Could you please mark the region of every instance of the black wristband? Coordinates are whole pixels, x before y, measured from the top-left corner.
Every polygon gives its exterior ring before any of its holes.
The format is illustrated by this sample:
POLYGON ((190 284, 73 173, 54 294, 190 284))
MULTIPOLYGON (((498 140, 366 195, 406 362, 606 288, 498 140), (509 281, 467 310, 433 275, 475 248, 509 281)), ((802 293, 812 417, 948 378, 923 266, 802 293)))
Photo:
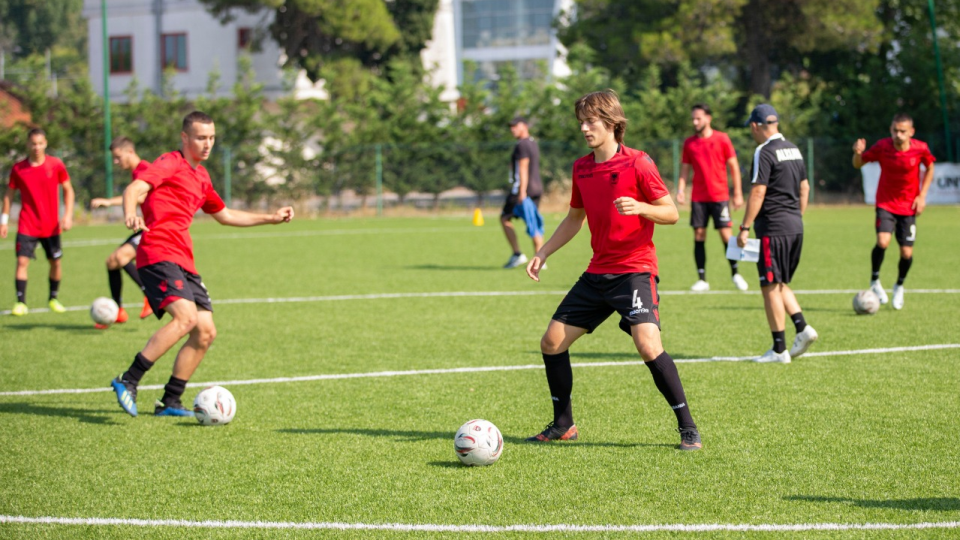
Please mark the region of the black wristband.
POLYGON ((740 231, 750 231, 750 227, 748 226, 741 225, 739 228, 740 231))

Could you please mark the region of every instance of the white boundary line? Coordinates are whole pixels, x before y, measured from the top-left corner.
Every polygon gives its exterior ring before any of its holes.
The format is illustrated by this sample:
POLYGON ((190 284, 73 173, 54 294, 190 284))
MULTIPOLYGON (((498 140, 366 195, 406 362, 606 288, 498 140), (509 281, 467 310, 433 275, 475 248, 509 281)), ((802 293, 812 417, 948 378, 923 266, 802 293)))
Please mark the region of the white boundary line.
POLYGON ((382 523, 301 522, 240 521, 236 520, 220 521, 215 520, 197 521, 161 519, 94 518, 34 517, 0 515, 0 524, 29 524, 95 526, 171 527, 192 528, 241 529, 352 530, 375 530, 407 532, 499 533, 514 532, 546 533, 551 532, 585 533, 630 532, 714 532, 718 531, 749 532, 845 531, 854 530, 898 530, 953 529, 960 528, 960 521, 908 523, 813 523, 791 524, 673 524, 647 525, 575 525, 571 524, 468 525, 382 523))
MULTIPOLYGON (((470 373, 543 369, 543 364, 470 367, 397 371, 388 371, 314 375, 306 376, 252 379, 188 383, 187 387, 204 387, 213 385, 228 386, 287 383, 365 378, 376 378, 423 375, 470 373)), ((865 354, 882 354, 951 349, 960 349, 960 344, 936 344, 928 345, 805 353, 804 357, 823 357, 865 354)), ((109 386, 99 388, 30 390, 0 392, 0 396, 23 396, 61 394, 75 394, 109 392, 114 391, 109 386)), ((675 359, 675 363, 741 362, 756 359, 756 355, 746 356, 715 357, 687 359, 675 359)), ((573 363, 572 367, 582 368, 595 367, 616 367, 642 365, 642 360, 633 361, 573 363)), ((142 390, 153 390, 162 389, 164 385, 145 385, 138 388, 142 390)))
MULTIPOLYGON (((338 301, 414 298, 484 297, 513 296, 566 295, 569 290, 528 290, 526 291, 459 291, 437 292, 381 293, 319 296, 218 299, 214 301, 214 305, 287 303, 304 303, 338 301)), ((717 291, 695 292, 687 290, 663 290, 658 292, 662 296, 699 296, 722 295, 759 295, 760 291, 717 291)), ((824 290, 793 290, 796 295, 807 295, 855 294, 861 291, 856 289, 826 289, 824 290)), ((909 294, 960 294, 960 289, 907 289, 909 294)), ((66 311, 87 311, 90 306, 67 306, 66 311)), ((49 308, 30 309, 30 313, 49 313, 49 308)), ((141 302, 123 304, 126 307, 141 307, 141 302)), ((0 316, 10 314, 10 310, 0 311, 0 316)))

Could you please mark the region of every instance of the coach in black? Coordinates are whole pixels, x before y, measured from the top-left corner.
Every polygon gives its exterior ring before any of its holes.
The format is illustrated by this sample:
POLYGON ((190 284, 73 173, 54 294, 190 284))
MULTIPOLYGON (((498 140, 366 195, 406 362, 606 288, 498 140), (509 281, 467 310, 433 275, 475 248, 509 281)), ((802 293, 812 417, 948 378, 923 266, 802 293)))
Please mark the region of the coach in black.
POLYGON ((758 268, 767 319, 773 336, 773 347, 755 361, 786 363, 803 354, 819 336, 814 328, 805 322, 799 303, 788 285, 799 264, 803 240, 803 228, 802 217, 808 202, 809 187, 802 155, 796 145, 785 139, 778 129, 779 118, 775 108, 767 104, 761 104, 754 108, 747 122, 754 140, 759 144, 754 155, 751 172, 751 190, 737 242, 740 247, 745 247, 751 227, 756 226, 756 235, 760 240, 760 257, 758 268), (785 350, 785 312, 789 314, 796 328, 796 336, 790 351, 785 350))

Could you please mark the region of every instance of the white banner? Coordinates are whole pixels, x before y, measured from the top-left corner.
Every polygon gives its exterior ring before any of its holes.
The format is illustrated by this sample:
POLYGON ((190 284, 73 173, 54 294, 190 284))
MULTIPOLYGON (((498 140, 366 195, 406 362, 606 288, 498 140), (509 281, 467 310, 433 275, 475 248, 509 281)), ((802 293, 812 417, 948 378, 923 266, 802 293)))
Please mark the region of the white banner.
MULTIPOLYGON (((939 204, 943 205, 952 204, 960 204, 960 164, 954 163, 935 163, 934 180, 927 194, 926 203, 930 205, 939 204)), ((864 165, 861 169, 865 199, 866 204, 876 204, 876 195, 880 174, 880 165, 874 161, 864 165)), ((921 166, 921 179, 925 172, 925 168, 921 166)))

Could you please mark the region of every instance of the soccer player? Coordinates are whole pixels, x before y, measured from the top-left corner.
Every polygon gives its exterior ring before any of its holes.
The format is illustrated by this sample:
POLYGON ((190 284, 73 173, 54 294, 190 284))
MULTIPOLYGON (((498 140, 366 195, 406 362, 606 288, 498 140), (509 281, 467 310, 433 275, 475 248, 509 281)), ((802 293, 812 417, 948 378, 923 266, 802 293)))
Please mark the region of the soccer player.
MULTIPOLYGON (((677 203, 683 205, 685 201, 686 179, 692 175, 691 214, 690 224, 694 228, 695 244, 694 252, 698 275, 698 280, 690 289, 698 292, 709 291, 710 286, 706 279, 705 270, 706 255, 705 248, 707 222, 712 218, 714 227, 718 231, 725 250, 731 236, 732 223, 729 205, 728 175, 732 179, 734 191, 733 206, 736 211, 743 205, 740 170, 734 147, 726 133, 711 128, 712 117, 710 108, 706 104, 698 103, 691 108, 691 116, 695 134, 684 141, 677 193, 677 203)), ((738 261, 728 260, 731 268, 732 280, 738 290, 745 291, 750 286, 738 271, 738 261)))
POLYGON ((893 289, 893 308, 899 310, 904 306, 904 281, 912 264, 913 247, 917 232, 916 219, 924 210, 927 193, 933 181, 935 160, 926 143, 913 138, 915 131, 912 118, 906 114, 901 113, 894 116, 890 129, 891 137, 879 141, 866 151, 866 139, 858 139, 853 146, 853 166, 858 169, 868 162, 878 162, 882 168, 876 195, 876 230, 877 240, 871 255, 872 268, 870 289, 880 298, 881 304, 886 304, 889 300, 879 280, 880 269, 893 231, 900 247, 900 257, 897 281, 893 289), (927 169, 921 180, 920 171, 921 163, 927 169))
POLYGON ((516 234, 511 221, 515 216, 525 220, 527 233, 532 239, 535 252, 543 245, 544 221, 538 210, 538 205, 542 192, 542 183, 539 172, 539 148, 537 142, 530 136, 528 123, 525 118, 518 116, 509 122, 511 133, 518 141, 511 156, 510 179, 512 184, 511 191, 506 200, 501 215, 501 224, 513 253, 503 268, 514 268, 524 265, 529 259, 521 252, 516 234))
POLYGON ((806 323, 799 304, 789 284, 799 264, 803 241, 803 227, 802 216, 808 203, 809 185, 802 156, 797 146, 785 139, 778 129, 779 116, 772 105, 762 104, 754 108, 747 122, 754 140, 759 144, 755 152, 751 170, 751 190, 737 240, 739 247, 745 247, 752 226, 756 227, 756 235, 760 240, 759 277, 766 315, 773 339, 773 347, 755 360, 764 363, 776 362, 788 363, 794 358, 801 356, 818 337, 816 330, 806 323), (796 335, 790 350, 786 351, 785 332, 785 311, 795 325, 796 335))
POLYGON ((202 360, 216 336, 210 297, 195 267, 189 227, 196 212, 202 210, 224 225, 242 227, 289 222, 294 214, 292 207, 283 207, 272 215, 250 213, 227 208, 214 189, 206 169, 201 165, 209 156, 215 141, 215 124, 208 115, 196 110, 185 117, 182 124, 180 150, 164 154, 125 189, 123 197, 124 218, 128 229, 144 232, 135 257, 145 293, 158 319, 167 311, 172 319, 155 333, 135 358, 129 369, 111 382, 120 406, 132 416, 137 416, 136 396, 138 384, 145 373, 184 336, 188 338, 177 354, 171 377, 165 387, 163 396, 155 405, 154 414, 158 416, 193 416, 193 412, 182 405, 181 398, 189 379, 202 360), (145 196, 141 218, 136 213, 138 201, 145 196))
MULTIPOLYGON (((136 254, 136 250, 141 238, 142 232, 137 231, 132 234, 107 258, 106 263, 111 296, 119 307, 116 323, 125 323, 128 319, 128 315, 122 304, 122 280, 121 269, 123 269, 138 286, 142 290, 143 286, 134 261, 136 254)), ((149 163, 138 156, 133 141, 126 137, 120 136, 112 141, 110 148, 114 164, 126 171, 132 171, 132 179, 135 180, 149 167, 149 163)), ((111 198, 94 198, 91 202, 91 208, 107 207, 122 205, 122 195, 111 198)), ((145 296, 140 316, 141 320, 149 317, 153 312, 145 296)), ((105 329, 110 326, 95 323, 96 329, 105 329)), ((137 201, 142 204, 143 200, 137 201)))
POLYGON ((652 238, 655 224, 674 224, 678 219, 678 211, 652 159, 645 153, 622 145, 627 122, 617 95, 611 90, 586 94, 574 104, 582 135, 592 152, 574 162, 572 194, 568 214, 551 237, 527 264, 527 274, 536 281, 548 257, 570 241, 581 230, 585 219, 590 229, 593 255, 588 267, 557 308, 540 343, 553 404, 554 418, 541 433, 526 440, 534 442, 576 440, 579 434, 572 414, 571 393, 573 382, 569 348, 580 337, 593 331, 615 311, 620 317, 619 327, 631 336, 657 387, 675 413, 681 438, 680 450, 699 450, 702 446, 700 436, 691 414, 675 363, 662 346, 659 325, 659 306, 657 257, 652 238))
POLYGON ((45 131, 35 127, 28 132, 28 158, 16 163, 10 172, 8 188, 4 195, 0 217, 0 238, 6 238, 13 190, 20 190, 21 205, 16 240, 17 264, 15 278, 17 301, 11 312, 14 316, 23 316, 29 312, 26 302, 26 293, 30 260, 36 258, 35 252, 38 242, 43 248, 50 266, 48 306, 52 312, 61 313, 66 311, 58 299, 59 288, 62 276, 61 259, 62 255, 61 232, 69 231, 72 227, 75 194, 66 167, 60 159, 46 155, 47 141, 45 131), (63 219, 59 217, 60 188, 62 188, 64 205, 63 219))

